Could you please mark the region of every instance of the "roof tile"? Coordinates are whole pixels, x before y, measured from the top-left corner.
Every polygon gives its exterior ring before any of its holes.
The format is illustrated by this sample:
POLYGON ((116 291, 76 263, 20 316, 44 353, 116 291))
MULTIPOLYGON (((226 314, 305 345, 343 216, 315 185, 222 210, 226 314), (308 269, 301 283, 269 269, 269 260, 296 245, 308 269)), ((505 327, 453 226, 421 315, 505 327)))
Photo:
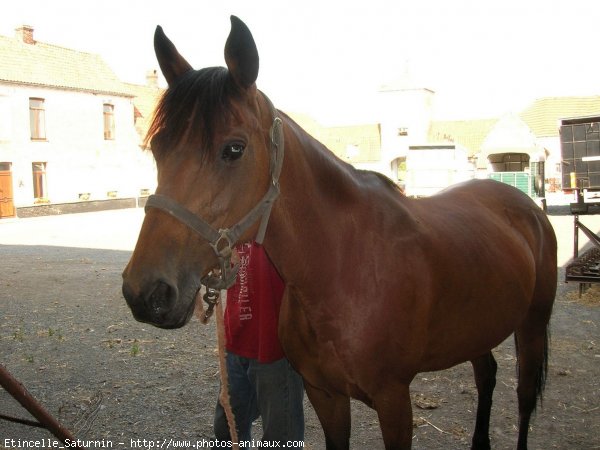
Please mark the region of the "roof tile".
POLYGON ((567 118, 591 116, 600 114, 600 96, 587 96, 585 97, 548 97, 537 99, 521 113, 521 117, 528 125, 534 134, 538 137, 556 137, 559 133, 559 120, 567 118))
POLYGON ((467 149, 470 155, 472 155, 480 151, 483 143, 486 137, 498 121, 498 117, 493 119, 461 120, 447 121, 432 121, 430 127, 428 134, 428 141, 431 143, 437 143, 452 142, 461 145, 467 149))
POLYGON ((32 85, 108 94, 120 95, 129 97, 133 96, 125 84, 119 80, 107 63, 97 54, 87 53, 40 42, 32 44, 27 44, 12 37, 0 36, 0 81, 11 83, 32 85))

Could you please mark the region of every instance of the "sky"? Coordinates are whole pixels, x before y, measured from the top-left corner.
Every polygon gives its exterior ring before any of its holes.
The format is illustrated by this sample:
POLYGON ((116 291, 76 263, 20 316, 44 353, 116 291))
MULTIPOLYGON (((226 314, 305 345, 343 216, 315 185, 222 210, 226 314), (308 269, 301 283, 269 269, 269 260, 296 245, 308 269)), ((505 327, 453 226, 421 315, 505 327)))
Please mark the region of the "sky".
POLYGON ((156 25, 161 25, 180 52, 194 68, 224 65, 223 48, 230 28, 229 15, 234 14, 244 21, 253 33, 260 57, 259 87, 284 111, 308 114, 326 124, 345 124, 376 121, 376 98, 379 87, 409 76, 415 86, 435 90, 434 115, 436 119, 463 119, 497 117, 508 112, 518 112, 538 97, 569 95, 600 95, 600 2, 596 0, 390 0, 343 1, 227 0, 212 1, 194 0, 97 0, 1 0, 0 35, 13 36, 15 27, 25 24, 33 26, 36 40, 101 55, 123 81, 144 84, 146 71, 157 68, 152 42, 156 25))

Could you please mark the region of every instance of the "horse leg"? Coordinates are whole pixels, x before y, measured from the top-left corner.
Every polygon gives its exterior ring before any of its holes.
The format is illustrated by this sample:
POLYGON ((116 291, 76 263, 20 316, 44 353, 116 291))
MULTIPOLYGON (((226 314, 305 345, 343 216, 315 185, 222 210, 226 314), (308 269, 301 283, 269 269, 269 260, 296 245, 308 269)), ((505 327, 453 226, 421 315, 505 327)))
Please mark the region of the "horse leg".
POLYGON ((305 389, 310 401, 313 406, 322 426, 325 436, 327 450, 349 450, 351 416, 350 415, 350 399, 346 396, 329 393, 305 383, 305 389))
POLYGON ((526 319, 521 327, 515 334, 515 343, 517 348, 518 368, 518 385, 517 390, 519 409, 519 433, 517 450, 526 450, 529 426, 531 414, 535 410, 538 396, 541 396, 544 387, 547 369, 547 352, 548 346, 547 321, 543 321, 538 317, 534 323, 526 319))
POLYGON ((412 415, 412 410, 408 384, 402 384, 393 389, 387 389, 374 399, 374 408, 377 412, 386 450, 410 450, 412 443, 413 428, 412 415))
POLYGON ((490 450, 489 427, 493 393, 496 383, 497 364, 491 352, 489 352, 471 361, 474 371, 476 385, 478 393, 478 402, 475 429, 472 440, 472 450, 490 450))

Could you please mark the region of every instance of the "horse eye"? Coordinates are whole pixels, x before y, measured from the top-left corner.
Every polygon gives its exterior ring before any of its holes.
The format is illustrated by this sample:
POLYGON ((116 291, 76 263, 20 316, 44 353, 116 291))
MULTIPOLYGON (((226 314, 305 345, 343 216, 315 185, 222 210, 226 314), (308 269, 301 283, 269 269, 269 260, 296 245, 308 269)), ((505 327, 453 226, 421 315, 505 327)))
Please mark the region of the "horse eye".
POLYGON ((229 161, 233 161, 239 159, 243 154, 245 149, 245 145, 241 143, 232 143, 226 145, 223 150, 221 155, 223 160, 229 161))

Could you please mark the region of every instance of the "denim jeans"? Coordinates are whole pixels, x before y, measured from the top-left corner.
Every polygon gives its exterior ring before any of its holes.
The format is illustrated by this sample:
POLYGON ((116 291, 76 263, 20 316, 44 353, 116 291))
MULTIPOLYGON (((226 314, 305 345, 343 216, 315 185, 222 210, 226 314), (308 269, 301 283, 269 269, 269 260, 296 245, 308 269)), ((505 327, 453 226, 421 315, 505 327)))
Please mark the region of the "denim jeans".
MULTIPOLYGON (((282 448, 289 441, 304 441, 304 422, 303 399, 304 391, 302 379, 285 358, 269 363, 260 363, 256 360, 229 353, 226 356, 230 400, 236 423, 236 427, 240 443, 251 440, 252 423, 260 416, 262 420, 263 434, 261 440, 266 441, 279 441, 282 448)), ((220 441, 231 441, 230 434, 225 413, 221 404, 217 400, 214 423, 215 438, 220 441)))

